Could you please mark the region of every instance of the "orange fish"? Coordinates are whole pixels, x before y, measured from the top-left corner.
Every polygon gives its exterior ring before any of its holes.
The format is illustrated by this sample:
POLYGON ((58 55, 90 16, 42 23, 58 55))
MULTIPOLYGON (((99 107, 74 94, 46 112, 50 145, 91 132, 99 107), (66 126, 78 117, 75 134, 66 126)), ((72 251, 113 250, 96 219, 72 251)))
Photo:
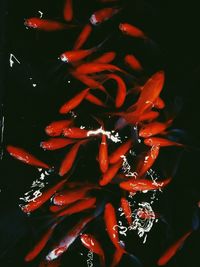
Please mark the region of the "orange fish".
POLYGON ((67 29, 75 26, 73 25, 69 25, 55 21, 43 19, 35 17, 31 17, 33 18, 26 19, 24 23, 24 25, 30 28, 35 28, 39 30, 48 31, 54 31, 67 29))
POLYGON ((127 23, 120 23, 119 28, 121 32, 125 34, 133 37, 138 38, 146 39, 147 37, 144 32, 135 26, 127 23))
POLYGON ((81 234, 80 238, 83 245, 91 251, 96 254, 100 256, 101 262, 101 266, 105 266, 105 257, 104 252, 100 244, 96 239, 95 237, 90 234, 81 234))
POLYGON ((158 183, 159 182, 152 181, 145 179, 140 179, 138 180, 132 179, 128 181, 122 182, 120 183, 120 187, 125 190, 135 192, 140 191, 144 191, 157 190, 162 188, 166 186, 170 183, 171 179, 172 178, 168 178, 168 179, 162 181, 158 183))
POLYGON ((165 103, 161 97, 158 97, 154 102, 154 107, 158 109, 163 109, 165 107, 165 103))
POLYGON ((73 123, 72 120, 61 120, 59 121, 55 121, 49 124, 45 129, 46 134, 50 136, 58 136, 62 134, 63 129, 69 126, 73 123))
POLYGON ((60 58, 61 60, 62 61, 66 63, 73 63, 77 61, 79 61, 85 58, 90 55, 95 51, 98 49, 96 48, 90 48, 92 49, 79 50, 75 50, 67 51, 61 54, 60 58))
POLYGON ((61 164, 59 171, 59 175, 62 176, 69 172, 72 167, 77 155, 79 149, 82 144, 86 142, 85 140, 82 140, 77 143, 73 145, 73 146, 70 150, 66 155, 61 164))
POLYGON ((77 67, 76 72, 80 73, 81 74, 88 74, 97 73, 105 71, 112 71, 110 72, 117 71, 124 72, 124 71, 120 69, 120 68, 116 66, 111 64, 95 63, 91 62, 93 63, 85 63, 77 67))
POLYGON ((73 49, 76 50, 80 49, 87 40, 90 35, 92 31, 92 28, 90 24, 86 24, 82 30, 80 34, 75 42, 73 49))
POLYGON ((91 62, 96 63, 100 63, 107 64, 111 62, 115 59, 116 55, 116 53, 112 51, 111 52, 107 52, 102 55, 91 62))
POLYGON ((80 139, 83 138, 87 138, 88 136, 88 130, 82 129, 77 127, 73 127, 71 128, 67 128, 63 129, 63 134, 65 137, 72 138, 80 139))
POLYGON ((143 69, 140 62, 139 61, 135 56, 131 55, 126 55, 124 59, 125 61, 133 70, 138 71, 142 71, 143 69))
POLYGON ((170 120, 165 123, 157 122, 153 122, 145 125, 140 129, 139 134, 140 137, 146 138, 162 133, 164 131, 171 125, 172 121, 170 120))
POLYGON ((46 141, 41 142, 40 145, 44 150, 54 150, 59 149, 65 147, 70 144, 74 143, 76 141, 74 140, 73 140, 65 138, 51 138, 46 141))
POLYGON ((132 223, 132 213, 128 200, 126 198, 122 197, 121 200, 121 208, 122 208, 126 218, 130 226, 132 223))
POLYGON ((106 173, 104 173, 100 181, 99 182, 100 185, 103 186, 107 185, 114 177, 117 173, 121 167, 122 165, 122 161, 121 159, 116 163, 114 164, 109 167, 106 173))
POLYGON ((144 113, 140 116, 140 122, 147 121, 151 121, 157 118, 158 118, 159 114, 160 116, 159 112, 155 111, 148 111, 144 113))
POLYGON ((52 187, 46 191, 42 193, 42 195, 31 201, 26 205, 23 208, 22 206, 22 210, 26 213, 32 212, 33 211, 37 209, 41 206, 52 197, 52 195, 66 183, 67 179, 61 181, 60 182, 52 187))
POLYGON ((39 256, 39 254, 43 249, 49 240, 52 235, 53 232, 55 227, 56 227, 58 223, 56 221, 56 223, 52 225, 42 237, 39 241, 40 242, 37 242, 33 249, 25 256, 25 261, 28 262, 33 260, 38 254, 39 256))
POLYGON ((109 163, 108 154, 107 139, 105 134, 102 134, 102 138, 101 143, 99 147, 99 155, 98 160, 99 158, 99 163, 100 169, 102 173, 107 173, 105 172, 109 169, 108 168, 109 163))
POLYGON ((122 78, 117 75, 113 74, 108 74, 107 77, 108 79, 112 79, 116 81, 117 83, 117 93, 115 101, 115 104, 116 108, 120 108, 123 105, 126 98, 126 85, 122 78))
POLYGON ((173 257, 183 244, 187 238, 191 235, 192 231, 190 231, 185 234, 179 239, 171 246, 169 247, 159 259, 157 263, 157 265, 162 266, 167 264, 169 260, 173 257))
POLYGON ((25 163, 26 164, 33 166, 40 167, 38 168, 50 169, 50 166, 43 162, 39 160, 34 156, 29 153, 23 149, 21 148, 9 145, 6 148, 9 154, 13 157, 25 163))
POLYGON ((52 205, 51 207, 50 205, 49 211, 54 212, 52 213, 56 213, 64 209, 66 207, 64 206, 60 206, 52 205))
POLYGON ((107 7, 109 8, 105 8, 95 11, 97 12, 94 12, 90 18, 90 21, 92 25, 98 25, 105 21, 109 19, 114 15, 119 12, 120 9, 115 8, 111 8, 107 7))
POLYGON ((68 101, 64 104, 61 107, 59 111, 62 114, 66 114, 70 111, 77 107, 84 99, 88 92, 89 92, 90 88, 86 88, 86 89, 82 91, 68 101))
POLYGON ((172 146, 185 147, 185 145, 183 144, 178 143, 170 140, 158 137, 152 137, 150 138, 144 139, 144 144, 148 146, 158 146, 163 147, 172 146))
POLYGON ((109 157, 109 160, 110 164, 113 164, 119 161, 122 155, 124 155, 129 151, 132 146, 133 143, 131 139, 125 142, 114 151, 113 151, 109 157))
POLYGON ((65 0, 64 10, 63 14, 64 12, 64 19, 69 22, 70 21, 73 19, 73 1, 71 0, 65 0))

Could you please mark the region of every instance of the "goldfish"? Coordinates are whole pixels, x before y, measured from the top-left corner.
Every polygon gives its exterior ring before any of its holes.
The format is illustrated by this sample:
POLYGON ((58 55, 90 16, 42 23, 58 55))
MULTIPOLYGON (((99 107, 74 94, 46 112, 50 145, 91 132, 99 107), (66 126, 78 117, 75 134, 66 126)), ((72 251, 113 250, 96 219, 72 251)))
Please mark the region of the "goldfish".
POLYGON ((119 26, 120 31, 125 34, 133 37, 138 38, 146 39, 147 37, 144 32, 135 26, 127 23, 120 23, 119 26))
POLYGON ((76 141, 74 140, 73 140, 65 138, 51 138, 47 140, 40 143, 40 146, 45 150, 54 150, 62 148, 67 146, 68 145, 72 144, 76 141))
POLYGON ((56 213, 64 209, 65 207, 66 206, 62 206, 52 205, 51 207, 50 205, 49 211, 55 213, 56 213))
POLYGON ((63 129, 69 126, 73 123, 72 120, 61 120, 59 121, 55 121, 49 124, 45 129, 46 134, 50 136, 58 136, 62 134, 63 129))
POLYGON ((114 267, 118 265, 124 253, 123 250, 119 249, 116 249, 114 254, 113 257, 112 262, 110 266, 110 267, 114 267))
POLYGON ((129 140, 125 142, 109 155, 109 160, 110 164, 113 164, 119 161, 121 157, 122 156, 126 154, 130 149, 132 147, 133 143, 131 139, 129 139, 129 140))
POLYGON ((158 118, 159 114, 159 112, 155 111, 148 111, 144 113, 140 116, 140 122, 147 121, 151 121, 157 118, 158 118))
POLYGON ((89 102, 98 106, 104 107, 108 107, 102 102, 104 101, 102 101, 98 98, 92 94, 90 93, 88 93, 85 98, 85 100, 89 101, 89 102))
POLYGON ((101 143, 99 147, 99 163, 100 169, 102 173, 106 173, 106 172, 108 169, 109 162, 108 155, 108 151, 106 135, 104 134, 102 134, 102 138, 101 143))
POLYGON ((142 71, 143 69, 140 62, 139 61, 135 56, 131 55, 126 55, 124 59, 125 61, 133 70, 138 71, 142 71))
POLYGON ((117 173, 121 167, 122 165, 122 160, 120 159, 119 161, 112 165, 108 168, 107 172, 104 173, 100 181, 99 182, 100 185, 103 186, 107 185, 114 177, 117 173))
POLYGON ((92 28, 90 24, 86 24, 83 28, 80 34, 76 40, 74 45, 73 49, 76 50, 80 49, 87 40, 90 35, 92 31, 92 28))
POLYGON ((125 215, 126 219, 130 226, 132 223, 132 213, 128 200, 126 198, 122 197, 121 200, 121 207, 125 215))
POLYGON ((8 145, 6 149, 7 149, 8 153, 13 157, 25 163, 26 164, 33 166, 40 167, 38 168, 50 169, 50 166, 36 158, 36 157, 32 155, 23 149, 21 148, 10 145, 8 145))
POLYGON ((106 71, 112 71, 110 72, 116 71, 125 72, 118 67, 114 65, 110 64, 99 63, 95 63, 91 62, 93 63, 84 63, 81 65, 77 67, 76 72, 80 73, 81 74, 89 74, 101 72, 106 71))
POLYGON ((77 127, 73 127, 71 128, 67 128, 63 129, 63 134, 65 137, 72 138, 77 138, 75 139, 83 138, 87 138, 88 136, 88 130, 79 128, 77 127))
POLYGON ((173 257, 183 244, 187 238, 191 235, 192 231, 191 229, 190 231, 189 231, 180 238, 166 250, 162 256, 161 256, 157 262, 157 265, 162 266, 167 264, 169 260, 173 257))
POLYGON ((140 129, 139 134, 140 137, 147 138, 158 134, 163 132, 164 131, 170 126, 172 121, 170 120, 164 123, 158 122, 153 122, 145 125, 140 129))
POLYGON ((95 208, 96 198, 94 197, 92 198, 83 199, 71 204, 70 206, 63 210, 61 210, 57 215, 56 213, 56 217, 59 217, 68 215, 68 216, 88 209, 95 208))
POLYGON ((55 192, 59 189, 66 183, 67 179, 64 179, 46 191, 43 192, 41 196, 40 196, 35 199, 34 199, 24 206, 22 208, 23 212, 27 213, 32 212, 37 209, 50 199, 55 192))
POLYGON ((26 19, 24 23, 24 25, 30 28, 35 28, 39 30, 46 31, 53 31, 64 30, 75 26, 73 25, 69 25, 55 21, 43 19, 35 17, 31 17, 33 18, 26 19))
POLYGON ((148 146, 154 146, 152 145, 156 146, 155 145, 162 147, 172 146, 185 147, 185 145, 180 143, 175 142, 164 138, 156 137, 150 137, 152 138, 148 138, 144 139, 144 144, 148 146))
POLYGON ((83 141, 80 141, 73 145, 73 146, 70 150, 66 155, 61 164, 59 171, 59 175, 62 176, 69 172, 72 167, 77 155, 78 151, 80 147, 85 141, 86 140, 81 140, 83 141))
POLYGON ((71 0, 65 0, 64 10, 63 14, 64 12, 64 19, 69 22, 70 21, 72 20, 73 16, 73 1, 71 0))
POLYGON ((118 13, 120 9, 115 8, 111 8, 107 7, 109 8, 105 8, 98 10, 91 15, 90 20, 91 24, 94 25, 98 25, 105 21, 109 19, 114 15, 118 13))
POLYGON ((94 215, 89 215, 80 220, 78 223, 76 223, 72 229, 68 231, 68 232, 60 241, 56 243, 46 256, 46 260, 49 261, 55 260, 56 259, 61 256, 64 252, 66 252, 72 243, 77 239, 80 234, 84 229, 89 222, 90 222, 95 218, 94 215))
POLYGON ((86 88, 86 89, 82 91, 68 101, 64 104, 61 107, 59 111, 62 114, 66 114, 70 111, 77 107, 84 99, 88 92, 89 92, 90 88, 86 88))
POLYGON ((98 63, 107 64, 111 62, 115 59, 116 55, 117 54, 113 51, 109 52, 107 52, 102 55, 91 62, 96 63, 98 63))
POLYGON ((82 244, 91 251, 96 254, 100 256, 101 262, 101 266, 105 266, 105 257, 104 252, 99 242, 100 241, 97 241, 95 237, 90 234, 81 234, 80 237, 82 244))
POLYGON ((112 79, 116 81, 117 83, 117 93, 115 101, 115 104, 116 108, 120 108, 123 105, 126 98, 126 85, 122 78, 115 74, 108 74, 107 77, 108 79, 112 79))
POLYGON ((164 180, 159 183, 154 181, 152 181, 145 179, 140 179, 138 180, 132 179, 128 181, 122 182, 120 184, 120 188, 124 189, 125 190, 135 192, 140 191, 144 191, 157 190, 162 188, 166 186, 170 183, 171 179, 172 178, 169 178, 164 180))
POLYGON ((163 109, 165 107, 165 103, 161 97, 158 97, 154 102, 154 107, 158 109, 163 109))
POLYGON ((57 226, 58 222, 55 223, 46 231, 42 237, 36 244, 32 250, 25 256, 25 261, 28 262, 33 260, 43 249, 49 240, 52 235, 53 232, 55 227, 57 226))

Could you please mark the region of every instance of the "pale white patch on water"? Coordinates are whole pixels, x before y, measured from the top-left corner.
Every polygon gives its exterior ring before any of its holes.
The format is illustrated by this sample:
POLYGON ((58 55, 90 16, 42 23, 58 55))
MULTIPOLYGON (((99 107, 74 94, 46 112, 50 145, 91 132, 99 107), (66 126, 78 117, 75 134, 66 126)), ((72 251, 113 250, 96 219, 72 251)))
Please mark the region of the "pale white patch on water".
POLYGON ((13 67, 13 65, 15 62, 15 61, 19 64, 21 64, 19 60, 11 53, 9 59, 10 67, 13 67))
POLYGON ((33 83, 32 86, 35 87, 38 85, 35 83, 33 83))
POLYGON ((2 161, 4 151, 3 150, 3 146, 4 134, 4 130, 5 118, 6 117, 2 116, 1 123, 1 138, 0 143, 1 141, 1 147, 0 158, 2 161))
POLYGON ((84 126, 80 126, 80 129, 85 129, 87 127, 84 126))
POLYGON ((69 80, 66 82, 70 84, 72 82, 69 80))
POLYGON ((119 156, 123 159, 122 167, 123 173, 124 171, 125 176, 130 177, 134 177, 135 179, 138 175, 137 172, 131 172, 131 168, 130 164, 129 164, 127 159, 125 155, 124 155, 119 156))
POLYGON ((121 139, 119 135, 119 133, 114 134, 116 135, 112 134, 112 132, 103 130, 103 129, 101 126, 100 128, 96 130, 92 130, 88 131, 87 136, 90 136, 102 134, 106 135, 108 139, 109 139, 115 143, 119 143, 118 142, 122 143, 121 139))
POLYGON ((43 12, 39 10, 38 13, 40 14, 40 18, 44 17, 43 16, 43 12))

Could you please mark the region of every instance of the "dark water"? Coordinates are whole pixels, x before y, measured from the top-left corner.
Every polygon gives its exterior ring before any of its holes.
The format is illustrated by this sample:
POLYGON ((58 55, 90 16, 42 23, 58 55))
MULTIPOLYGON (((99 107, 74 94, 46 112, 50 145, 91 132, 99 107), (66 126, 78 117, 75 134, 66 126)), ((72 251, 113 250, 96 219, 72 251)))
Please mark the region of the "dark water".
MULTIPOLYGON (((1 82, 2 114, 5 124, 2 147, 4 152, 1 164, 0 197, 1 201, 0 230, 0 266, 25 266, 22 259, 38 235, 38 229, 45 227, 46 222, 45 218, 38 216, 28 217, 22 213, 18 206, 20 197, 28 190, 33 180, 38 177, 38 172, 12 159, 5 151, 5 145, 10 144, 23 147, 48 163, 53 164, 57 158, 61 159, 64 154, 59 155, 41 151, 39 147, 40 141, 45 139, 44 127, 51 121, 62 118, 58 113, 58 109, 63 102, 73 94, 74 90, 78 91, 79 84, 69 76, 67 67, 60 64, 57 58, 64 51, 70 49, 80 29, 48 33, 27 30, 23 24, 25 18, 39 15, 38 10, 43 11, 45 18, 62 21, 62 1, 1 1, 1 82), (19 60, 20 64, 15 61, 12 68, 9 64, 10 53, 14 55, 19 60)), ((107 36, 111 36, 103 49, 107 51, 114 49, 122 57, 133 50, 143 63, 147 76, 160 69, 164 69, 166 73, 166 82, 163 97, 169 104, 176 99, 183 102, 183 107, 174 124, 175 128, 181 128, 187 133, 184 140, 190 145, 196 148, 200 147, 199 111, 200 59, 200 35, 199 30, 197 1, 192 1, 185 3, 178 1, 128 1, 121 1, 125 8, 119 15, 96 29, 87 46, 91 47, 101 42, 107 36), (133 42, 128 38, 121 40, 113 27, 122 21, 127 21, 134 24, 143 29, 156 42, 150 45, 133 42)), ((160 197, 158 207, 167 220, 167 225, 161 223, 153 228, 145 245, 133 235, 127 241, 131 251, 140 258, 144 266, 156 266, 155 262, 166 245, 180 236, 191 227, 192 221, 198 222, 199 218, 199 211, 196 207, 196 203, 200 200, 199 163, 199 153, 196 149, 184 153, 173 183, 160 197)), ((187 243, 177 255, 167 266, 177 267, 182 266, 191 266, 198 267, 200 263, 198 252, 200 238, 199 229, 189 238, 187 243)), ((86 23, 91 13, 101 6, 97 1, 77 1, 75 5, 75 24, 82 25, 86 23)), ((86 266, 86 260, 87 250, 82 248, 78 240, 74 247, 62 260, 64 266, 69 262, 75 266, 86 266), (80 256, 80 247, 84 257, 80 256)), ((94 232, 98 230, 107 250, 112 251, 104 231, 103 220, 91 226, 94 232)), ((119 266, 137 266, 135 262, 125 256, 119 266)), ((166 162, 170 162, 175 150, 171 149, 166 157, 166 162)), ((90 120, 85 113, 80 115, 89 126, 90 120)), ((82 176, 88 175, 88 170, 83 168, 82 176)), ((90 111, 93 107, 85 105, 85 111, 90 111)), ((40 259, 34 262, 29 266, 37 266, 40 259)), ((95 258, 94 266, 98 266, 98 258, 95 258)), ((74 217, 71 222, 76 221, 79 217, 74 217)), ((87 151, 82 150, 83 157, 87 151)))

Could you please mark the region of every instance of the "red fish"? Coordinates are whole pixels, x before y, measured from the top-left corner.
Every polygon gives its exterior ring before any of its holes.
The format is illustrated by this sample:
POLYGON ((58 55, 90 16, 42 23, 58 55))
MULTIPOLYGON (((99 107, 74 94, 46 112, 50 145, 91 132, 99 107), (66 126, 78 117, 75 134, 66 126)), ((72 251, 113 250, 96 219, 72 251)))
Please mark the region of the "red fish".
POLYGON ((67 128, 63 129, 63 134, 65 137, 72 138, 80 139, 83 138, 87 138, 88 136, 88 130, 82 129, 77 127, 73 127, 71 128, 67 128))
POLYGON ((118 162, 110 166, 106 173, 104 173, 99 183, 101 186, 105 186, 106 185, 112 180, 119 170, 121 168, 122 164, 122 160, 120 159, 118 162))
POLYGON ((76 71, 81 74, 89 74, 101 72, 106 71, 112 71, 110 72, 117 71, 124 72, 124 71, 120 69, 120 68, 116 66, 111 64, 95 63, 85 63, 77 67, 76 71))
POLYGON ((40 145, 44 150, 54 150, 59 149, 65 147, 70 144, 74 143, 76 141, 74 140, 73 140, 65 138, 50 138, 49 140, 41 142, 40 145))
POLYGON ((75 50, 80 49, 87 40, 90 35, 92 31, 92 28, 90 24, 86 24, 82 30, 80 34, 75 42, 73 49, 75 50))
POLYGON ((67 179, 61 181, 60 182, 52 187, 46 191, 42 193, 42 195, 33 200, 27 204, 23 207, 22 206, 22 210, 26 213, 32 212, 33 211, 37 209, 41 206, 52 197, 52 195, 66 183, 67 179))
POLYGON ((117 83, 118 88, 117 89, 117 93, 115 101, 115 104, 116 108, 120 108, 123 105, 126 98, 126 85, 122 78, 117 75, 113 74, 108 74, 107 77, 108 79, 112 79, 116 81, 117 83))
POLYGON ((70 111, 77 107, 84 99, 88 92, 89 92, 90 88, 86 88, 86 89, 82 91, 75 96, 64 104, 65 105, 62 105, 59 111, 62 114, 66 114, 70 111))
POLYGON ((83 140, 79 142, 73 145, 73 146, 70 150, 66 155, 61 164, 59 171, 59 175, 62 176, 69 172, 72 167, 77 155, 79 149, 82 144, 86 142, 87 141, 83 140))
POLYGON ((140 179, 138 180, 132 179, 128 181, 122 182, 120 183, 120 187, 125 190, 135 192, 140 191, 144 191, 157 190, 163 188, 169 184, 171 180, 171 178, 169 178, 167 179, 162 181, 158 183, 159 182, 152 181, 145 179, 140 179))
POLYGON ((48 31, 54 31, 67 29, 75 26, 71 25, 69 25, 55 21, 43 19, 35 17, 33 17, 25 20, 24 25, 30 28, 35 28, 39 30, 48 31))
POLYGON ((102 55, 94 60, 93 59, 93 63, 100 63, 107 64, 111 62, 115 59, 116 55, 116 53, 112 51, 111 52, 107 52, 102 55))
POLYGON ((81 50, 77 50, 67 51, 63 53, 62 53, 60 57, 61 61, 68 63, 71 63, 82 60, 83 59, 92 54, 96 49, 92 48, 93 49, 81 50))
POLYGON ((50 136, 58 136, 62 134, 63 129, 69 126, 73 123, 72 120, 61 120, 59 121, 55 121, 49 124, 45 129, 46 134, 50 136))
POLYGON ((108 169, 109 162, 108 158, 108 154, 107 139, 105 134, 102 134, 102 138, 101 143, 99 147, 99 163, 100 169, 102 173, 106 173, 106 172, 108 169))
POLYGON ((148 146, 158 146, 163 147, 172 146, 185 147, 185 145, 183 144, 178 143, 170 140, 158 137, 150 137, 152 138, 148 138, 144 140, 144 144, 148 146))
POLYGON ((53 204, 58 205, 67 205, 72 203, 78 200, 85 198, 86 195, 90 190, 99 188, 100 187, 91 184, 89 185, 88 185, 76 188, 70 190, 68 189, 55 195, 52 200, 53 204))
POLYGON ((142 71, 143 69, 140 62, 139 61, 135 56, 131 55, 126 55, 124 59, 125 61, 133 70, 138 71, 142 71))
POLYGON ((138 177, 142 177, 151 167, 153 165, 159 154, 160 147, 158 146, 152 146, 150 150, 147 152, 142 160, 142 164, 138 164, 140 165, 136 168, 136 172, 138 173, 138 177))
POLYGON ((132 223, 132 213, 128 200, 126 198, 122 197, 121 200, 121 207, 123 210, 126 218, 130 226, 132 223))
POLYGON ((95 208, 96 198, 94 197, 95 198, 91 198, 80 200, 74 203, 62 211, 60 211, 57 215, 56 213, 56 217, 59 217, 68 215, 68 216, 73 214, 78 213, 82 211, 84 211, 88 209, 95 208))
POLYGON ((140 122, 147 121, 151 121, 157 118, 158 118, 159 114, 160 116, 159 112, 155 111, 150 111, 143 113, 140 117, 140 122))
POLYGON ((165 103, 161 97, 158 97, 154 102, 154 107, 158 109, 163 109, 165 107, 165 103))
POLYGON ((113 257, 112 263, 111 263, 110 267, 114 267, 118 265, 124 253, 124 251, 120 249, 116 249, 113 257))
POLYGON ((34 156, 27 152, 23 149, 18 147, 13 147, 15 146, 8 145, 6 149, 7 149, 8 153, 13 157, 25 163, 26 164, 33 166, 40 167, 38 168, 50 169, 50 166, 43 162, 39 160, 34 156))
POLYGON ((132 140, 129 140, 127 141, 120 146, 114 151, 112 153, 109 157, 109 160, 110 164, 113 164, 119 161, 122 155, 124 155, 129 151, 132 146, 133 143, 132 140))
POLYGON ((101 266, 105 266, 105 257, 104 252, 99 242, 97 241, 95 237, 90 234, 81 234, 80 238, 83 245, 91 251, 96 254, 100 256, 101 262, 101 266))
POLYGON ((54 212, 52 213, 56 213, 64 209, 66 207, 64 206, 60 206, 52 205, 51 207, 50 205, 49 211, 54 212))
POLYGON ((43 249, 49 240, 52 235, 53 232, 55 227, 56 227, 57 223, 56 221, 56 223, 52 225, 42 237, 39 241, 40 242, 37 242, 33 249, 25 256, 25 261, 28 262, 33 260, 38 254, 39 256, 39 254, 43 249))
POLYGON ((105 21, 109 19, 114 15, 119 12, 119 9, 115 8, 104 8, 102 9, 101 9, 97 11, 90 17, 90 21, 92 25, 98 25, 105 21))
POLYGON ((190 231, 185 234, 179 239, 171 246, 169 247, 159 259, 157 263, 160 266, 162 266, 168 263, 169 260, 173 257, 183 244, 187 238, 191 235, 192 231, 190 231))
POLYGON ((64 19, 69 22, 70 21, 72 20, 73 16, 73 5, 72 0, 65 0, 64 10, 63 14, 64 12, 64 19))
POLYGON ((123 33, 133 37, 138 38, 146 39, 147 37, 144 32, 135 26, 127 23, 120 23, 119 28, 122 32, 123 33))
POLYGON ((153 122, 145 125, 141 128, 139 132, 139 136, 145 138, 151 137, 151 136, 159 134, 166 130, 171 124, 172 121, 170 120, 164 123, 158 122, 153 122))
POLYGON ((104 101, 102 101, 98 98, 92 94, 90 93, 88 93, 85 98, 85 100, 89 101, 89 102, 98 106, 104 107, 108 107, 102 102, 104 101))
POLYGON ((82 219, 70 230, 69 231, 57 244, 55 244, 51 251, 47 254, 46 259, 49 261, 55 260, 56 259, 62 255, 63 253, 67 251, 70 246, 77 238, 84 229, 87 224, 94 219, 94 216, 88 216, 82 219))

